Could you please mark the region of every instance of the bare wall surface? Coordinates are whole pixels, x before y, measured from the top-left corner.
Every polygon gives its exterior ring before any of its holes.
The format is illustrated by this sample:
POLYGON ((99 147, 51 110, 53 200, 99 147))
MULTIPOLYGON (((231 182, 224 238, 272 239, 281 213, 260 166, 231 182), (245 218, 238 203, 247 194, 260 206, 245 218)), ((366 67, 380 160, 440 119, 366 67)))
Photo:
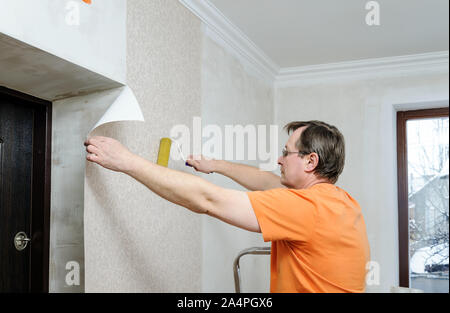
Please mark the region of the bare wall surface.
POLYGON ((52 101, 114 88, 122 86, 117 82, 37 48, 8 36, 0 33, 0 84, 12 89, 47 100, 52 101))
MULTIPOLYGON (((105 170, 90 163, 86 169, 85 196, 85 292, 201 292, 202 257, 201 236, 201 217, 185 209, 160 198, 139 183, 124 175, 105 170)), ((94 134, 110 136, 119 140, 132 151, 152 161, 156 161, 160 138, 169 136, 170 130, 176 124, 192 125, 192 117, 201 115, 201 36, 200 21, 175 0, 162 0, 156 1, 134 0, 128 1, 127 16, 127 36, 128 40, 127 63, 127 79, 141 106, 146 123, 116 123, 104 125, 95 130, 94 134)), ((171 160, 168 167, 193 172, 182 163, 171 160)))
MULTIPOLYGON (((440 71, 425 73, 421 72, 386 76, 379 78, 353 79, 329 81, 325 83, 316 83, 295 87, 277 89, 275 100, 277 123, 281 126, 293 120, 322 120, 338 127, 344 135, 346 142, 346 165, 337 185, 345 189, 360 203, 366 223, 371 250, 371 260, 378 262, 380 266, 380 284, 367 286, 367 292, 389 292, 391 286, 398 286, 398 222, 396 148, 396 110, 402 110, 448 106, 448 68, 440 71)), ((287 140, 287 135, 280 132, 280 142, 287 140)))
POLYGON ((126 0, 94 1, 89 6, 80 0, 17 0, 11 1, 1 0, 0 19, 0 32, 73 63, 84 67, 92 71, 116 81, 124 83, 126 79, 126 0))
MULTIPOLYGON (((223 47, 205 35, 203 39, 202 96, 202 121, 204 128, 208 125, 218 125, 224 135, 224 125, 270 125, 273 121, 273 91, 271 86, 245 71, 245 66, 241 63, 223 47)), ((261 234, 252 233, 224 223, 204 215, 202 225, 203 235, 202 242, 203 246, 202 257, 202 292, 234 292, 233 263, 234 259, 241 250, 255 246, 270 246, 270 243, 264 243, 261 234)), ((254 256, 248 255, 241 258, 241 272, 242 280, 241 291, 246 292, 268 292, 270 283, 270 257, 265 255, 254 256)), ((218 174, 204 175, 202 177, 222 187, 241 190, 245 189, 227 178, 218 174)), ((258 160, 237 160, 235 162, 258 166, 258 160)), ((226 147, 222 142, 222 148, 223 154, 227 148, 236 151, 236 147, 226 147)), ((205 136, 204 141, 209 139, 205 136)))

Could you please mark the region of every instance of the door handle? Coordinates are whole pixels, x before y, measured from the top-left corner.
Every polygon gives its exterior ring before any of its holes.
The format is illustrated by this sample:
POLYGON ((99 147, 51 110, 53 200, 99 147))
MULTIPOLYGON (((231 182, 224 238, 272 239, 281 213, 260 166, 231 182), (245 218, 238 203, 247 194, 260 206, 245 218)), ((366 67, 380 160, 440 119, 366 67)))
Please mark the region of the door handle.
POLYGON ((15 247, 18 251, 22 251, 23 250, 27 247, 29 241, 30 243, 31 241, 31 239, 26 236, 28 235, 24 232, 19 232, 15 235, 14 239, 14 243, 15 247))

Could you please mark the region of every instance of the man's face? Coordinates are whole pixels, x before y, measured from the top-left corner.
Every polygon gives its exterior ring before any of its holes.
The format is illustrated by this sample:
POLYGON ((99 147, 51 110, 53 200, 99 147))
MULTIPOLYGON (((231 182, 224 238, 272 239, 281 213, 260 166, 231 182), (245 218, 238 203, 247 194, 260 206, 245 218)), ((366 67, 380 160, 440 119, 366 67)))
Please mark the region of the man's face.
POLYGON ((298 188, 298 186, 302 186, 302 182, 303 182, 306 176, 305 169, 306 164, 304 159, 298 154, 298 150, 296 146, 296 141, 300 138, 301 134, 306 127, 301 127, 293 132, 289 138, 285 146, 285 150, 289 152, 297 152, 295 153, 289 153, 284 158, 283 155, 279 157, 278 162, 280 166, 281 174, 281 183, 285 186, 289 188, 298 188))

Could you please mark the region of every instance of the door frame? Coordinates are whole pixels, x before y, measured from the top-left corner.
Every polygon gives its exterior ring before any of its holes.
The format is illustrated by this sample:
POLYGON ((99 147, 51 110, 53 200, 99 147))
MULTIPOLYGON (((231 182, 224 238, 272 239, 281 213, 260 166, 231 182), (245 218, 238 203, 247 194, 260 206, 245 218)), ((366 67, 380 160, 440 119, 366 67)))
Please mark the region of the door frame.
POLYGON ((49 290, 49 253, 50 231, 50 211, 51 189, 51 166, 52 102, 44 100, 4 87, 0 86, 0 95, 4 95, 24 100, 26 104, 32 106, 35 110, 33 130, 33 156, 32 179, 32 198, 31 223, 31 231, 30 236, 32 240, 30 247, 30 273, 28 290, 31 292, 42 292, 47 293, 49 290))

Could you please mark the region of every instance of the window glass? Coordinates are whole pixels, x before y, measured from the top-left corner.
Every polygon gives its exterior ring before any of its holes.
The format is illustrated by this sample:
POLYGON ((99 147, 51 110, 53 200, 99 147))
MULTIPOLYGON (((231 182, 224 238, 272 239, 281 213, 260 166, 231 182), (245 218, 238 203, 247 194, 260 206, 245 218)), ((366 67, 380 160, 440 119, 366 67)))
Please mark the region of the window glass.
POLYGON ((409 240, 410 280, 411 288, 415 288, 430 292, 449 292, 449 148, 449 120, 447 116, 440 118, 414 119, 407 121, 408 193, 409 221, 409 240))

